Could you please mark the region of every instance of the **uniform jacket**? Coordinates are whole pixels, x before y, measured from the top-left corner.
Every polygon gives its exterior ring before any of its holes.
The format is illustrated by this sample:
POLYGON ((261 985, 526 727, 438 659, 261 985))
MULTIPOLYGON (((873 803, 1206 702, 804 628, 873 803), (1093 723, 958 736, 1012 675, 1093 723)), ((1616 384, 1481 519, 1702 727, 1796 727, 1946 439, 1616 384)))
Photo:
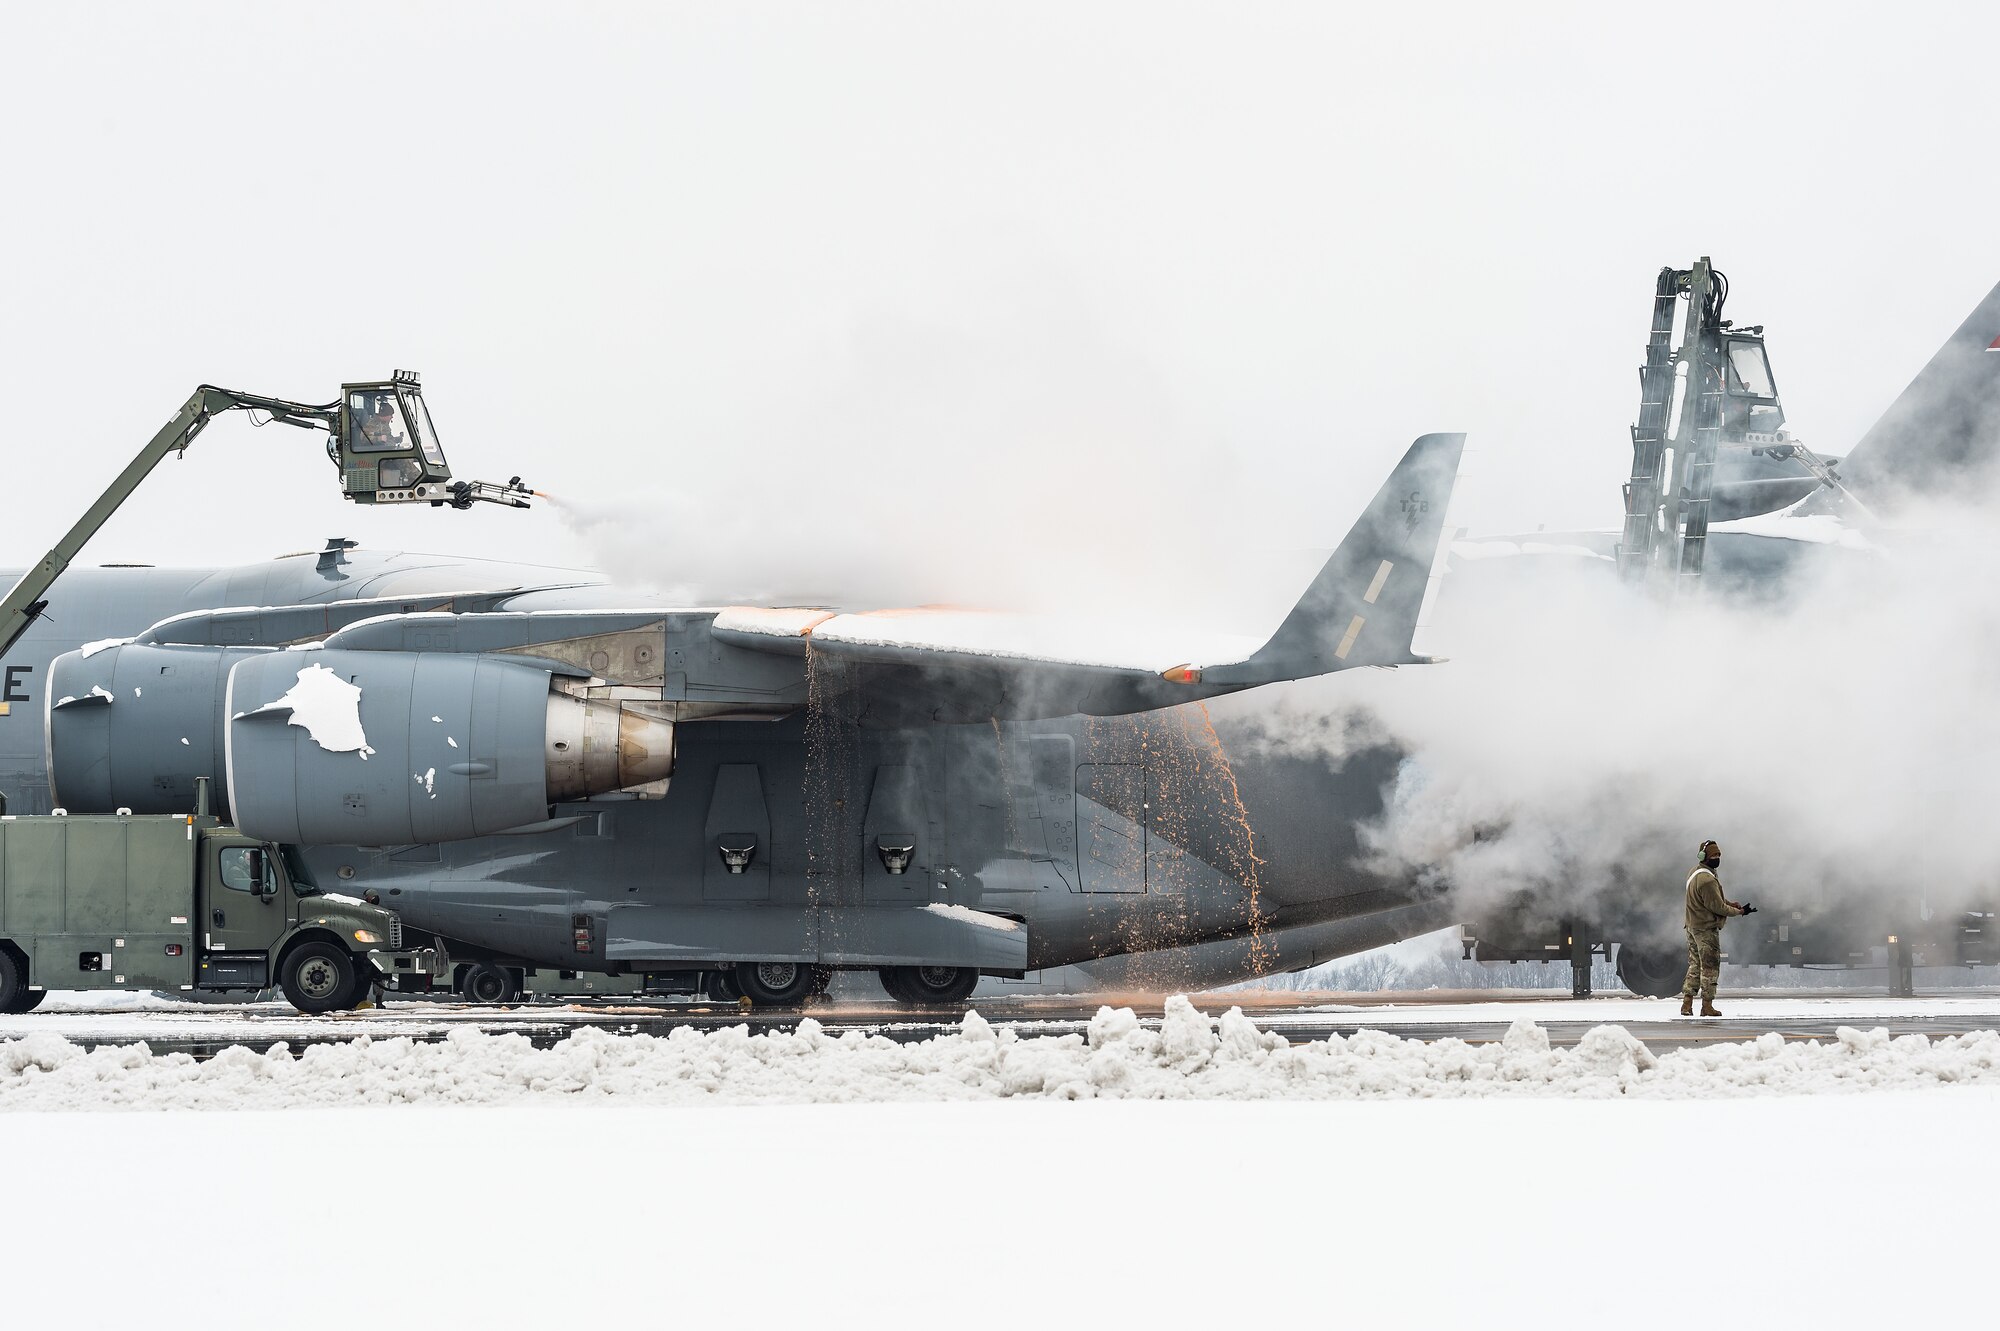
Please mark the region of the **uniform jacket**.
POLYGON ((1727 918, 1741 914, 1741 910, 1730 904, 1723 894, 1718 877, 1711 869, 1697 866, 1688 878, 1686 887, 1685 928, 1693 932, 1717 932, 1727 918))

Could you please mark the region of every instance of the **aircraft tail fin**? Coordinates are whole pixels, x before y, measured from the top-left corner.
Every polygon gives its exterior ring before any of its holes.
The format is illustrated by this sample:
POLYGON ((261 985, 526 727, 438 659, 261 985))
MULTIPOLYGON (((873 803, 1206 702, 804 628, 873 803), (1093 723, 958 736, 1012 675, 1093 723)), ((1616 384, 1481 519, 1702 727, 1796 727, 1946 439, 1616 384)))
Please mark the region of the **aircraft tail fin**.
POLYGON ((1252 684, 1313 676, 1351 667, 1409 664, 1424 660, 1411 651, 1466 436, 1442 432, 1417 439, 1269 641, 1243 662, 1201 670, 1207 682, 1252 684))
POLYGON ((1963 488, 1966 474, 2000 462, 2000 285, 1996 285, 1840 463, 1842 480, 1865 500, 1951 492, 1963 488))

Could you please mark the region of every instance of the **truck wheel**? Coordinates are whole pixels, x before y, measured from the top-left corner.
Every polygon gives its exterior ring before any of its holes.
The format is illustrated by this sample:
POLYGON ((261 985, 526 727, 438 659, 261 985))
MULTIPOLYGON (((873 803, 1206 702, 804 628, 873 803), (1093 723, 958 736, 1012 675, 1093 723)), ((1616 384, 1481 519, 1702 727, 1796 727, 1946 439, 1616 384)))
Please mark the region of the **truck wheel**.
POLYGON ((310 1014, 322 1014, 344 1007, 351 995, 355 982, 353 959, 346 950, 334 944, 316 941, 304 944, 288 955, 282 967, 281 986, 288 1001, 299 1011, 310 1014))
POLYGON ((758 1006, 783 1007, 796 1006, 813 992, 813 967, 807 964, 786 962, 737 964, 735 980, 745 996, 758 1006))
POLYGON ((885 988, 899 1001, 916 1004, 955 1004, 969 997, 979 981, 979 971, 970 967, 915 966, 887 968, 883 976, 885 988), (895 972, 893 980, 888 971, 895 972))
POLYGON ((25 1013, 38 1006, 45 996, 46 991, 29 989, 26 969, 7 949, 0 949, 0 1013, 11 1015, 25 1013))
POLYGON ((513 969, 486 962, 478 962, 467 968, 461 991, 464 998, 469 1002, 485 1004, 502 1004, 515 1002, 519 995, 519 986, 513 969))
POLYGON ((709 971, 706 986, 706 996, 713 1002, 733 1004, 743 997, 743 993, 736 980, 733 970, 709 971))

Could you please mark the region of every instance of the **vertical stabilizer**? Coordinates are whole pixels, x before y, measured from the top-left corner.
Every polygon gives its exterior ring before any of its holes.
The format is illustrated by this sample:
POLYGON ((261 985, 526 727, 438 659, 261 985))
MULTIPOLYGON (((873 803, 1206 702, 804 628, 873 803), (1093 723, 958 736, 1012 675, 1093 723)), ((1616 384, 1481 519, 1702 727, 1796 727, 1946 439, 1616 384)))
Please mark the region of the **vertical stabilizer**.
POLYGON ((1411 649, 1466 436, 1451 433, 1423 435, 1415 442, 1269 641, 1245 662, 1202 669, 1203 680, 1215 684, 1251 684, 1309 677, 1351 667, 1409 664, 1421 660, 1411 649))
POLYGON ((1869 504, 1902 496, 1944 493, 1962 487, 1966 472, 1984 470, 2000 452, 2000 285, 1995 286, 1841 463, 1841 476, 1851 489, 1869 504))

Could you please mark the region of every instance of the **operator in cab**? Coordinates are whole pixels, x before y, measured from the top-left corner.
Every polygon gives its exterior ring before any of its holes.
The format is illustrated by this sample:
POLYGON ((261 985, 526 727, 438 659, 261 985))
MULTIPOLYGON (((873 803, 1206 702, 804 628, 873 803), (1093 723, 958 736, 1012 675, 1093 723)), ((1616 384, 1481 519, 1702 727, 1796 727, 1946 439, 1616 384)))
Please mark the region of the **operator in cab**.
POLYGON ((372 402, 360 414, 360 429, 370 451, 384 451, 405 447, 405 439, 399 430, 393 395, 387 392, 379 392, 372 395, 372 402))
POLYGON ((1722 858, 1718 842, 1707 840, 1700 845, 1700 862, 1688 877, 1685 892, 1684 926, 1688 941, 1688 967, 1684 983, 1680 1015, 1694 1016, 1693 1002, 1698 991, 1703 1002, 1699 1016, 1717 1017, 1722 1015, 1714 1005, 1720 965, 1720 929, 1727 918, 1755 912, 1754 906, 1729 900, 1724 896, 1717 871, 1722 858))

